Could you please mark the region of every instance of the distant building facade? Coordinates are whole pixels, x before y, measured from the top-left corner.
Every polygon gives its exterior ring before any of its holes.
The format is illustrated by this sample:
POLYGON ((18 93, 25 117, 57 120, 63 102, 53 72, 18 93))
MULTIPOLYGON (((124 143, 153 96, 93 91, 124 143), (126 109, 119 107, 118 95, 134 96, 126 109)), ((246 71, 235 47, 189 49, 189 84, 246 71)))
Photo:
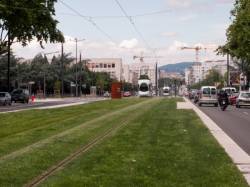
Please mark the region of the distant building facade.
POLYGON ((105 72, 109 74, 110 74, 111 78, 113 78, 117 80, 117 81, 121 81, 124 79, 123 74, 123 70, 122 59, 118 58, 92 58, 88 60, 87 66, 90 71, 97 72, 105 72))

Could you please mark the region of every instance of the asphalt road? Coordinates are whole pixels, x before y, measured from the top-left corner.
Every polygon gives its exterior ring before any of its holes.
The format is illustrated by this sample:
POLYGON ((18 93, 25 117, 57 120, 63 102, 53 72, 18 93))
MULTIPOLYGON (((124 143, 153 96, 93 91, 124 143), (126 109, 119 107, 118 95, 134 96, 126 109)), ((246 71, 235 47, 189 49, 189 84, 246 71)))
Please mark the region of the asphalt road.
POLYGON ((250 108, 242 108, 238 109, 234 106, 230 106, 225 110, 227 111, 221 111, 219 107, 215 107, 203 106, 199 108, 208 115, 224 132, 228 135, 246 152, 250 155, 250 108))
POLYGON ((12 105, 10 106, 0 106, 0 113, 7 112, 24 110, 36 108, 47 107, 64 105, 71 104, 75 104, 77 103, 82 104, 101 100, 104 98, 64 98, 66 99, 52 100, 41 100, 36 102, 36 100, 34 103, 30 102, 28 104, 18 103, 12 103, 12 105))

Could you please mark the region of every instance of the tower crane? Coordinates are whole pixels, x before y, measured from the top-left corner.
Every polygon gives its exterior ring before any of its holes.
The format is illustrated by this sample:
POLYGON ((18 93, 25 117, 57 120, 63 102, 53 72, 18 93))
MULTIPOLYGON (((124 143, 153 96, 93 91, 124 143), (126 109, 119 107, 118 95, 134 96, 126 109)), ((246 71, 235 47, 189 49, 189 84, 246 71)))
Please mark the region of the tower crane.
POLYGON ((195 50, 196 55, 195 53, 196 58, 196 62, 199 62, 199 54, 200 50, 204 49, 200 46, 195 46, 197 47, 181 47, 181 50, 195 50))
POLYGON ((196 62, 199 62, 199 53, 201 50, 205 50, 206 51, 208 49, 215 49, 210 47, 194 46, 196 47, 181 47, 181 50, 195 50, 196 62))

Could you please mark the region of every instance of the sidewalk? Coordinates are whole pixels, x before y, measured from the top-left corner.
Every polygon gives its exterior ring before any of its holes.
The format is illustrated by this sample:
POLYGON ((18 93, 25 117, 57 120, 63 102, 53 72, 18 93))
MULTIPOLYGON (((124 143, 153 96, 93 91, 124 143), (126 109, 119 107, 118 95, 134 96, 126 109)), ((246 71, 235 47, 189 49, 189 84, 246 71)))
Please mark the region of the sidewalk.
POLYGON ((223 147, 225 151, 229 156, 232 160, 235 165, 236 165, 243 175, 250 186, 250 156, 229 137, 214 121, 203 112, 195 105, 190 101, 188 99, 184 98, 185 102, 178 102, 177 105, 177 109, 190 109, 194 110, 199 117, 209 130, 211 133, 222 147, 223 147))

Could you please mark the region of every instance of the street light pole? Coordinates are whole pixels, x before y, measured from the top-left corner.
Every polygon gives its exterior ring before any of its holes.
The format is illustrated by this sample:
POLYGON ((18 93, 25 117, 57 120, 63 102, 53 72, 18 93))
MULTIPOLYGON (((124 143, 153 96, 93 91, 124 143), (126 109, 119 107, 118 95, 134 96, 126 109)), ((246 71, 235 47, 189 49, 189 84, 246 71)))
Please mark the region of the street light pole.
POLYGON ((78 82, 77 81, 78 77, 77 73, 78 73, 77 63, 78 51, 78 45, 77 47, 78 43, 78 42, 86 40, 84 39, 78 40, 78 38, 75 38, 76 46, 76 56, 75 71, 75 88, 76 86, 75 92, 76 98, 78 95, 78 82))
POLYGON ((229 60, 229 55, 227 52, 227 86, 230 86, 230 73, 229 60))
POLYGON ((77 55, 78 57, 77 50, 77 46, 78 40, 79 39, 75 38, 76 46, 76 57, 75 70, 75 95, 77 98, 78 94, 78 90, 77 77, 77 55))
POLYGON ((65 95, 64 94, 64 81, 63 72, 64 74, 63 69, 63 61, 64 47, 62 42, 61 44, 61 63, 60 67, 61 71, 60 70, 61 76, 61 96, 65 95))
POLYGON ((8 92, 12 91, 9 89, 11 89, 10 86, 11 88, 10 83, 10 29, 8 32, 8 54, 6 55, 8 55, 7 59, 8 57, 8 61, 7 64, 8 62, 7 69, 7 80, 8 92))

